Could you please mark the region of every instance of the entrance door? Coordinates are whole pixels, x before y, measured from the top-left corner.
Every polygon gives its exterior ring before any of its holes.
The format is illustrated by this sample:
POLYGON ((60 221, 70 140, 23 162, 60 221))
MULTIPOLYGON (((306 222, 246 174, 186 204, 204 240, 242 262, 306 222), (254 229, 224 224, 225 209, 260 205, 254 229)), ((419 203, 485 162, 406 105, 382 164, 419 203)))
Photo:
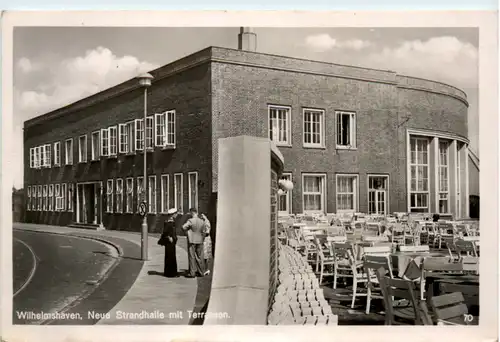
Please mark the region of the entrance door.
POLYGON ((369 214, 387 215, 387 204, 388 176, 368 176, 369 189, 368 190, 368 204, 369 214))

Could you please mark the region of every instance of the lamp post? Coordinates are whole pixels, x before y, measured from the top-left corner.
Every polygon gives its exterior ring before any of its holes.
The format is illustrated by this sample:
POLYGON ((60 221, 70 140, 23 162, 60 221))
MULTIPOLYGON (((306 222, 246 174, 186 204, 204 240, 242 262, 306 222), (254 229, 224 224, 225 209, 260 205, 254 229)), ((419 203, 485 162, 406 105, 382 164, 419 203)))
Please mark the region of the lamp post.
POLYGON ((146 129, 147 107, 147 88, 151 86, 151 81, 153 78, 152 74, 146 73, 138 76, 140 86, 144 88, 144 107, 143 130, 143 151, 144 163, 143 190, 144 202, 146 206, 146 210, 144 214, 141 229, 141 260, 148 260, 148 229, 147 214, 148 210, 147 191, 147 162, 146 139, 146 129))

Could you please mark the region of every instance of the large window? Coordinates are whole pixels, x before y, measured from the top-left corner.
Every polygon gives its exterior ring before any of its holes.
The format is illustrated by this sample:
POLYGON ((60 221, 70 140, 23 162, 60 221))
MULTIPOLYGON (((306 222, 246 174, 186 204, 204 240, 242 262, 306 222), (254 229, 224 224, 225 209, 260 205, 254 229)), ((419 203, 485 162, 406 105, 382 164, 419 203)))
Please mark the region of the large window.
POLYGON ((31 210, 33 211, 37 209, 37 188, 36 186, 32 186, 31 193, 31 210))
POLYGON ((155 129, 154 134, 155 146, 162 147, 167 146, 171 146, 175 145, 175 112, 174 110, 159 114, 155 114, 155 129))
POLYGON ((429 182, 428 178, 429 170, 429 155, 428 151, 429 147, 429 141, 427 138, 415 137, 410 137, 410 212, 429 212, 429 182))
POLYGON ((87 162, 87 135, 84 135, 79 137, 79 161, 80 163, 84 163, 87 162))
POLYGON ((169 209, 169 175, 161 175, 161 211, 162 213, 166 213, 169 209))
POLYGON ((92 161, 99 160, 101 152, 100 143, 100 131, 96 131, 92 133, 91 150, 92 148, 91 154, 92 161))
POLYGON ((119 213, 123 213, 123 179, 116 179, 116 188, 115 192, 116 196, 116 212, 119 213))
POLYGON ((133 213, 133 199, 134 191, 133 182, 133 178, 127 178, 126 183, 126 213, 133 213))
POLYGON ((154 121, 154 117, 152 116, 148 116, 146 119, 146 149, 150 150, 153 149, 154 144, 153 141, 153 132, 154 126, 153 128, 154 121))
POLYGON ((128 146, 129 148, 128 139, 127 128, 127 124, 119 124, 118 127, 119 132, 118 133, 118 137, 119 153, 128 153, 128 146))
POLYGON ((156 213, 156 176, 149 176, 148 179, 148 202, 149 208, 148 212, 153 214, 156 213))
POLYGON ((47 211, 48 205, 48 187, 49 186, 45 185, 43 187, 43 206, 42 210, 45 211, 47 211))
POLYGON ((337 148, 356 148, 356 117, 354 112, 350 112, 336 111, 337 129, 336 133, 337 137, 337 148))
POLYGON ((135 150, 135 121, 131 121, 126 123, 126 137, 128 148, 127 146, 126 153, 133 153, 135 150))
POLYGON ((178 209, 179 212, 183 212, 183 174, 175 174, 174 177, 174 207, 178 209))
POLYGON ((41 166, 47 167, 51 167, 51 160, 52 162, 51 154, 52 150, 51 148, 51 144, 45 144, 47 145, 43 145, 42 148, 44 150, 44 154, 43 165, 41 166))
POLYGON ((109 156, 110 147, 109 142, 109 130, 107 129, 101 129, 101 156, 105 157, 109 156))
POLYGON ((135 151, 139 151, 143 150, 144 144, 144 124, 143 119, 136 119, 135 122, 135 151))
POLYGON ((325 212, 326 184, 326 176, 323 174, 303 174, 303 212, 325 212))
POLYGON ((198 173, 196 172, 189 172, 188 176, 189 180, 188 184, 189 190, 188 188, 189 194, 189 208, 193 208, 198 209, 198 187, 197 182, 198 184, 198 173))
POLYGON ((37 192, 38 196, 37 206, 37 210, 40 211, 42 210, 42 185, 39 185, 38 188, 37 192))
POLYGON ((273 141, 278 145, 291 145, 291 126, 290 109, 289 107, 275 106, 269 106, 268 110, 269 112, 269 138, 273 141))
POLYGON ((113 191, 114 193, 113 185, 113 181, 114 180, 111 179, 107 180, 107 190, 106 195, 107 193, 106 201, 107 203, 106 208, 106 212, 111 213, 113 212, 113 191))
POLYGON ((31 194, 31 186, 28 186, 27 189, 27 202, 26 206, 28 212, 29 211, 31 210, 31 201, 32 203, 31 194))
POLYGON ((304 138, 303 142, 305 147, 324 147, 324 111, 320 110, 304 109, 304 123, 303 121, 304 129, 304 138))
POLYGON ((48 211, 53 211, 54 209, 54 188, 53 184, 50 184, 48 188, 48 194, 49 198, 48 201, 48 211))
POLYGON ((35 166, 36 168, 40 168, 42 164, 42 151, 40 146, 39 146, 35 148, 35 166))
POLYGON ((60 166, 61 162, 61 151, 60 142, 55 142, 54 145, 54 166, 60 166))
POLYGON ((73 212, 73 208, 74 192, 74 185, 73 183, 69 183, 68 186, 67 205, 67 209, 69 212, 73 212))
MULTIPOLYGON (((291 194, 291 190, 286 192, 286 193, 282 195, 278 195, 278 205, 279 209, 278 209, 280 214, 291 214, 292 212, 292 205, 291 200, 292 196, 291 194)), ((292 174, 290 173, 283 173, 281 179, 292 181, 292 174)))
POLYGON ((439 177, 439 213, 448 213, 449 211, 449 153, 448 155, 449 142, 445 141, 439 140, 439 160, 438 169, 439 177))
POLYGON ((73 163, 73 140, 72 138, 65 140, 65 161, 66 165, 72 165, 73 163))
MULTIPOLYGON (((144 178, 142 177, 138 177, 137 180, 137 201, 138 207, 142 201, 143 202, 144 202, 146 198, 145 197, 144 182, 144 178)), ((138 211, 139 213, 139 210, 138 211)))
POLYGON ((368 213, 373 214, 386 215, 388 211, 387 207, 388 203, 388 176, 382 175, 368 175, 368 213))
POLYGON ((337 212, 353 212, 357 211, 358 176, 356 175, 345 175, 338 174, 336 177, 336 204, 337 212))
POLYGON ((109 127, 109 156, 116 156, 117 154, 117 127, 115 126, 111 126, 113 127, 109 127))
POLYGON ((62 201, 60 188, 60 184, 56 184, 55 187, 55 196, 54 194, 56 201, 56 205, 55 209, 58 211, 62 210, 62 201))

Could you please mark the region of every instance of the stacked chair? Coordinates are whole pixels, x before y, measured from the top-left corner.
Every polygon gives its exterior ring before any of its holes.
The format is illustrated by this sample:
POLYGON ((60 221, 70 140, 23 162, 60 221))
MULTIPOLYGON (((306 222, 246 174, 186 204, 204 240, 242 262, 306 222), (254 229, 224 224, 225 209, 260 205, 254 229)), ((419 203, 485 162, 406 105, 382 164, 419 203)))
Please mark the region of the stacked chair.
POLYGON ((288 246, 279 244, 279 283, 271 310, 268 316, 268 325, 338 325, 338 316, 334 315, 328 302, 326 301, 318 280, 311 267, 300 253, 288 246))

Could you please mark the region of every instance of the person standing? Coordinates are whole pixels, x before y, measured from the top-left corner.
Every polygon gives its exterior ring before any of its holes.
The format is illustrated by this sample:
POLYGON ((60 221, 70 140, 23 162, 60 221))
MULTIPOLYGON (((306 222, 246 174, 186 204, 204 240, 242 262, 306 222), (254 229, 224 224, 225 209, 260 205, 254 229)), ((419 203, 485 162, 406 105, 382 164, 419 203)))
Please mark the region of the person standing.
POLYGON ((188 249, 188 254, 189 268, 187 277, 193 278, 197 276, 202 277, 205 273, 205 269, 203 253, 203 232, 205 225, 205 221, 199 217, 196 208, 190 208, 191 217, 182 227, 183 231, 187 231, 188 249))
POLYGON ((176 228, 176 219, 178 215, 177 209, 173 208, 168 210, 167 215, 167 219, 164 223, 164 226, 161 239, 160 239, 163 243, 165 248, 164 265, 164 277, 178 277, 178 269, 176 257, 176 248, 177 236, 175 226, 176 228))
POLYGON ((210 235, 211 227, 210 221, 208 219, 205 214, 200 214, 201 218, 204 220, 205 224, 203 234, 204 238, 203 243, 203 253, 205 262, 205 266, 206 270, 204 274, 205 275, 209 275, 210 273, 209 260, 212 256, 212 244, 210 235))

